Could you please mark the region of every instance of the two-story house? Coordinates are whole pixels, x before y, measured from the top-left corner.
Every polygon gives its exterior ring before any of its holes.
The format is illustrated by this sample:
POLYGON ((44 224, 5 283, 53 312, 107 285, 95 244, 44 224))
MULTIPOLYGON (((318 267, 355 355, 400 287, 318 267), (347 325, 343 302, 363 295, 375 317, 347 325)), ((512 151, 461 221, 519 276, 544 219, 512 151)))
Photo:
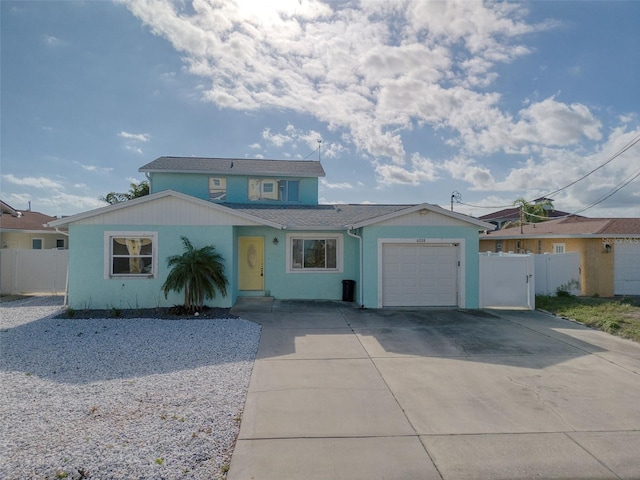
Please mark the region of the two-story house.
POLYGON ((226 274, 230 283, 227 298, 215 298, 215 306, 228 307, 244 296, 270 296, 280 299, 344 300, 345 286, 355 282, 354 299, 359 305, 376 308, 391 306, 454 306, 477 309, 479 285, 478 232, 493 228, 490 224, 426 203, 407 205, 323 205, 318 203, 319 178, 326 174, 318 161, 296 161, 178 157, 161 157, 140 168, 150 181, 150 195, 51 222, 52 227, 67 226, 72 240, 69 263, 69 305, 74 308, 126 308, 168 306, 181 303, 182 296, 174 294, 165 299, 160 289, 168 273, 166 257, 182 253, 181 236, 186 236, 195 246, 214 245, 225 261, 226 274))

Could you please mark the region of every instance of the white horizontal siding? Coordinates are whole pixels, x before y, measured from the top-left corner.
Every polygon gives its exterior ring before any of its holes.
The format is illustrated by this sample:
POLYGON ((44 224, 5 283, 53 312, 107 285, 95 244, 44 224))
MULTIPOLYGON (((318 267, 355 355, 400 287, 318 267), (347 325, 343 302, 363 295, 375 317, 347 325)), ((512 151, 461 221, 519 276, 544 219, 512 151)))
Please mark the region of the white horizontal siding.
POLYGON ((203 205, 199 205, 174 197, 165 197, 152 202, 147 202, 98 215, 79 221, 78 224, 89 225, 187 225, 241 225, 252 226, 260 224, 233 214, 203 205))
POLYGON ((430 211, 428 213, 422 214, 418 212, 414 212, 396 217, 376 223, 374 224, 377 226, 443 226, 447 227, 454 226, 463 226, 468 227, 470 223, 430 211))

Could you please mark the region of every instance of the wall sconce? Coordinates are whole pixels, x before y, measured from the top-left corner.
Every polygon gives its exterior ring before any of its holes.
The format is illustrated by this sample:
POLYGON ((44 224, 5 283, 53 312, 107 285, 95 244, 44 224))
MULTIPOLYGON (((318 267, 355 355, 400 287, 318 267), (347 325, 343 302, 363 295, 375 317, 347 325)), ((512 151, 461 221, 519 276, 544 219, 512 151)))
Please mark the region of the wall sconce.
POLYGON ((611 245, 612 244, 606 243, 604 245, 604 249, 605 253, 610 253, 612 248, 611 245))
POLYGON ((277 237, 274 237, 272 242, 273 244, 273 245, 277 246, 279 243, 279 241, 277 237))

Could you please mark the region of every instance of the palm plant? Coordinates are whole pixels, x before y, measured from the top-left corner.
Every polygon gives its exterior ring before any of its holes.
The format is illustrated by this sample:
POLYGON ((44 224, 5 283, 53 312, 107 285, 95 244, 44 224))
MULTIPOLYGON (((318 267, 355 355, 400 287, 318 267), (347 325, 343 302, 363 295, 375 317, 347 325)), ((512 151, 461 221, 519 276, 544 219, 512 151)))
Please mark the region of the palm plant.
POLYGON ((201 310, 206 299, 215 298, 217 289, 225 298, 227 293, 226 289, 228 282, 225 273, 225 268, 220 254, 216 253, 214 245, 210 245, 196 249, 186 236, 181 237, 184 247, 184 252, 180 255, 173 255, 167 258, 167 263, 171 270, 162 287, 166 299, 169 292, 174 291, 179 292, 184 289, 184 306, 187 311, 201 310))

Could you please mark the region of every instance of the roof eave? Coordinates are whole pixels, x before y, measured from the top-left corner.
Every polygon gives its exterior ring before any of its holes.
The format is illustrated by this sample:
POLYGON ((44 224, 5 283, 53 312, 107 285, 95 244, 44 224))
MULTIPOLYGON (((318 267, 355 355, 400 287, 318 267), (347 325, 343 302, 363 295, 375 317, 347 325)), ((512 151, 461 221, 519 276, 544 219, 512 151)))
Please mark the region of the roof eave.
POLYGON ((210 208, 232 214, 241 218, 278 229, 284 229, 283 225, 276 222, 269 221, 259 217, 239 211, 214 203, 171 190, 164 190, 164 191, 111 205, 50 222, 46 225, 54 228, 84 220, 96 216, 126 208, 132 207, 136 205, 152 201, 169 196, 181 199, 210 208))

